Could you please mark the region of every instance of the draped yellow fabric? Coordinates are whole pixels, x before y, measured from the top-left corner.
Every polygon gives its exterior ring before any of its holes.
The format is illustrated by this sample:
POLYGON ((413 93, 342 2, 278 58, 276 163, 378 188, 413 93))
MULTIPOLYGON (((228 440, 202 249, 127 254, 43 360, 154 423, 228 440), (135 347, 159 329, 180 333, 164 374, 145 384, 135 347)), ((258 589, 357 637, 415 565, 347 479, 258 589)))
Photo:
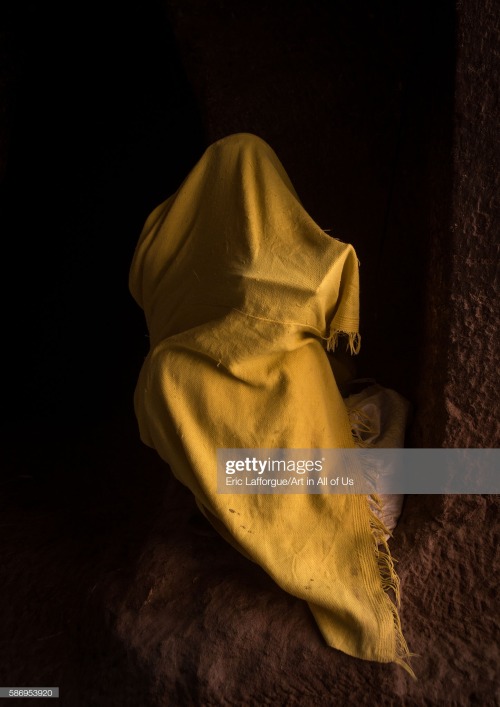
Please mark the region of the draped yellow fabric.
POLYGON ((211 145, 174 195, 158 206, 148 218, 137 245, 130 272, 130 290, 144 311, 150 335, 150 351, 141 369, 135 393, 135 407, 142 441, 156 449, 178 479, 193 492, 202 511, 229 542, 264 568, 282 589, 307 601, 327 644, 358 658, 407 666, 408 651, 401 632, 397 609, 386 590, 397 590, 397 580, 387 546, 379 546, 383 532, 366 496, 323 494, 230 495, 217 493, 216 456, 217 448, 350 448, 354 446, 348 415, 324 349, 334 346, 341 332, 354 352, 358 346, 358 263, 354 248, 327 235, 305 211, 281 163, 269 145, 254 135, 237 133, 211 145))

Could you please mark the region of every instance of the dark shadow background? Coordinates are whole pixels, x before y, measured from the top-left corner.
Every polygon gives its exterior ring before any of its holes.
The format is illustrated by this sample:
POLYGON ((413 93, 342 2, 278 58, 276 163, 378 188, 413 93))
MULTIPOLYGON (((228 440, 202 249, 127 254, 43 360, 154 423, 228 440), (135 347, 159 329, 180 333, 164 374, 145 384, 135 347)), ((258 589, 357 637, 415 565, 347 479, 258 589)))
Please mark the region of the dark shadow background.
POLYGON ((453 9, 445 3, 278 3, 266 5, 149 2, 120 7, 108 3, 55 9, 31 2, 4 8, 6 126, 8 132, 1 212, 4 249, 5 431, 15 457, 33 451, 38 471, 66 440, 86 435, 99 424, 131 410, 133 384, 148 342, 142 316, 127 290, 128 265, 142 225, 150 210, 174 190, 209 142, 236 131, 255 132, 268 140, 283 161, 305 205, 319 224, 355 246, 362 264, 362 353, 358 360, 359 374, 372 376, 414 400, 418 383, 430 234, 429 221, 437 190, 443 225, 446 221, 450 189, 451 116, 454 56, 453 9))
POLYGON ((4 13, 8 65, 8 158, 2 190, 2 218, 4 277, 4 324, 6 332, 4 394, 7 436, 15 440, 16 454, 47 442, 56 450, 67 436, 82 435, 117 415, 130 414, 134 380, 147 347, 142 315, 128 293, 128 268, 145 216, 177 186, 202 152, 200 119, 160 3, 148 2, 112 7, 105 3, 87 3, 85 7, 10 3, 4 13))

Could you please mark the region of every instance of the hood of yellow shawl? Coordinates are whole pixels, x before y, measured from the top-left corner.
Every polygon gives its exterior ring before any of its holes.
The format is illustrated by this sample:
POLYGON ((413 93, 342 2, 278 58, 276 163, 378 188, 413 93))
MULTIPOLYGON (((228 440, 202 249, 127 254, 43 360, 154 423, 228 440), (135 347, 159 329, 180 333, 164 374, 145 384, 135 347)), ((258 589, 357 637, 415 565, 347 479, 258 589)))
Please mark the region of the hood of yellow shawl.
POLYGON ((305 211, 280 161, 267 143, 255 135, 243 133, 229 136, 211 145, 175 193, 155 209, 146 221, 133 257, 129 282, 132 295, 145 312, 152 346, 165 338, 225 316, 234 309, 266 320, 297 324, 327 340, 336 331, 356 333, 358 329, 358 261, 353 247, 328 236, 305 211))

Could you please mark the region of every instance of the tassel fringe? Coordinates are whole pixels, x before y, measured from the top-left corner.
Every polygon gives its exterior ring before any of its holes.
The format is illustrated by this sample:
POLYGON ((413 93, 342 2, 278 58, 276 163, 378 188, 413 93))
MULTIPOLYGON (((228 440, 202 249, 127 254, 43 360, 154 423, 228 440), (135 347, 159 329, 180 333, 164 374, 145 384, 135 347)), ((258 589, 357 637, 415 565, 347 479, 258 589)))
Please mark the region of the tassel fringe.
MULTIPOLYGON (((392 557, 388 544, 388 540, 392 534, 377 514, 383 511, 383 501, 379 494, 374 493, 367 496, 370 526, 374 541, 374 549, 382 588, 385 594, 387 606, 392 616, 395 640, 395 655, 393 662, 399 665, 415 680, 418 680, 410 664, 410 659, 419 656, 410 652, 402 631, 401 623, 398 611, 401 602, 400 581, 395 569, 396 560, 392 557)), ((374 447, 374 444, 364 441, 363 437, 373 435, 375 431, 374 422, 362 409, 350 408, 348 412, 354 444, 360 448, 374 447)), ((332 332, 327 344, 327 350, 334 351, 337 347, 340 334, 345 334, 349 337, 348 344, 351 354, 357 354, 360 349, 361 339, 359 333, 347 333, 336 330, 332 332)))
POLYGON ((346 350, 349 350, 352 355, 359 354, 361 343, 361 335, 357 332, 346 332, 339 330, 333 330, 327 340, 327 350, 334 352, 339 345, 339 335, 347 336, 348 340, 346 350))
POLYGON ((375 422, 369 415, 360 408, 348 408, 347 412, 349 418, 353 440, 356 446, 362 448, 373 448, 375 445, 364 440, 365 435, 369 437, 374 435, 376 431, 375 422))
POLYGON ((395 570, 394 564, 396 561, 391 555, 386 537, 392 535, 373 510, 382 510, 382 500, 378 494, 372 494, 367 497, 370 513, 370 526, 374 539, 376 557, 381 580, 381 586, 385 593, 388 608, 391 612, 394 624, 396 656, 393 661, 399 665, 416 680, 416 676, 410 664, 409 660, 417 655, 410 652, 403 634, 398 610, 400 606, 400 581, 395 570), (394 602, 391 597, 391 593, 394 597, 394 602))

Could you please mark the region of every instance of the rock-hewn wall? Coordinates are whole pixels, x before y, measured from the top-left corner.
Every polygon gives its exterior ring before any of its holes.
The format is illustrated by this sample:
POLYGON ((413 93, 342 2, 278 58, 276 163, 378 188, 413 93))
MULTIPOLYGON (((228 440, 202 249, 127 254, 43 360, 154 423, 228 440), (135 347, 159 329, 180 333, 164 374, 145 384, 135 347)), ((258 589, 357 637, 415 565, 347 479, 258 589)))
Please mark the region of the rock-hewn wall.
POLYGON ((447 418, 443 445, 453 447, 498 447, 500 442, 500 409, 498 404, 500 385, 499 349, 500 341, 500 229, 499 208, 500 176, 499 163, 500 155, 498 129, 499 119, 498 102, 500 73, 498 7, 493 0, 477 0, 459 4, 457 35, 458 44, 455 105, 453 166, 454 176, 451 229, 451 257, 449 262, 451 293, 447 316, 449 324, 449 341, 445 395, 447 418))
MULTIPOLYGON (((499 73, 497 9, 494 2, 471 1, 457 4, 457 52, 453 114, 452 168, 451 173, 452 195, 445 213, 439 210, 439 200, 435 198, 430 222, 431 244, 427 286, 424 340, 417 392, 419 414, 415 425, 414 440, 422 446, 470 447, 497 447, 500 440, 498 393, 500 382, 498 360, 500 314, 499 307, 499 253, 500 247, 498 209, 499 178, 498 161, 498 89, 499 73)), ((439 169, 434 168, 433 175, 439 175, 439 169)))

